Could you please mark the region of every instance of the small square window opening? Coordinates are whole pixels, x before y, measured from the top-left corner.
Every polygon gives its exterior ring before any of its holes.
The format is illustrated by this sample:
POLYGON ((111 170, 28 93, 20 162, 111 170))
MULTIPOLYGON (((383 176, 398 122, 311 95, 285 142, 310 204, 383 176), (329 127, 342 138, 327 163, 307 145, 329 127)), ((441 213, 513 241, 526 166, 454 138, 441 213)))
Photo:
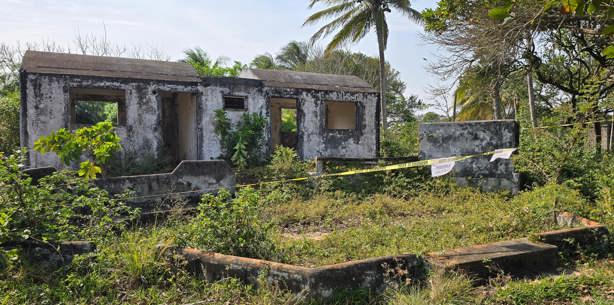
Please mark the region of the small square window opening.
POLYGON ((124 125, 125 121, 124 104, 125 94, 124 90, 95 89, 86 89, 78 88, 76 89, 71 89, 71 103, 72 123, 78 125, 93 125, 105 121, 111 121, 115 126, 124 125))
POLYGON ((237 110, 245 110, 246 106, 245 102, 246 98, 244 97, 228 96, 224 96, 224 109, 237 110))
POLYGON ((357 105, 353 102, 336 102, 330 101, 326 103, 326 128, 336 130, 351 130, 356 129, 357 105))

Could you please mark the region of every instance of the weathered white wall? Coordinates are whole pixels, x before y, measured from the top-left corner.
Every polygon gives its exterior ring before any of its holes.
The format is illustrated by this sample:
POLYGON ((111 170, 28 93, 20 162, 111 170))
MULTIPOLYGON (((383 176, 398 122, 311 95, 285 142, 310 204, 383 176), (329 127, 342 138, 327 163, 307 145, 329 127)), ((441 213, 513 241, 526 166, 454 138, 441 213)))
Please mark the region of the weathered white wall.
MULTIPOLYGON (((378 93, 362 93, 273 88, 263 87, 260 81, 234 78, 206 79, 200 84, 160 82, 102 78, 29 74, 26 78, 22 109, 22 145, 31 148, 39 137, 61 128, 70 128, 70 88, 100 88, 125 90, 126 125, 117 127, 117 132, 122 138, 122 145, 126 153, 159 155, 163 147, 163 134, 161 128, 161 101, 160 92, 186 93, 185 96, 193 96, 196 100, 192 107, 178 108, 180 121, 196 123, 184 125, 180 134, 187 137, 179 140, 187 143, 191 140, 196 141, 196 153, 188 150, 181 153, 188 159, 213 160, 221 158, 222 150, 218 136, 214 132, 215 110, 223 108, 223 95, 246 96, 246 111, 228 110, 228 116, 235 125, 245 112, 258 113, 267 118, 262 153, 262 158, 271 153, 270 98, 296 98, 298 126, 298 154, 304 159, 312 159, 316 157, 373 158, 377 156, 378 142, 378 93), (326 129, 326 101, 354 102, 357 106, 356 130, 326 129)), ((31 150, 30 161, 32 167, 52 166, 60 168, 61 164, 54 154, 41 155, 31 150)))
POLYGON ((67 76, 55 76, 35 74, 28 74, 25 83, 26 87, 25 102, 22 106, 21 118, 26 130, 22 132, 21 145, 29 148, 30 156, 30 163, 32 167, 53 166, 57 168, 65 167, 53 153, 43 154, 38 153, 33 150, 34 143, 39 137, 44 136, 60 128, 70 128, 70 88, 93 88, 125 90, 126 125, 116 127, 116 131, 122 139, 123 153, 147 154, 158 155, 162 146, 162 136, 160 124, 160 102, 159 91, 187 92, 196 92, 198 86, 145 81, 131 81, 119 79, 109 79, 67 76))
MULTIPOLYGON (((204 88, 203 97, 201 101, 201 105, 203 110, 201 115, 202 129, 202 135, 201 156, 203 160, 210 160, 219 159, 223 153, 219 138, 214 132, 215 126, 215 111, 219 109, 223 109, 223 96, 227 95, 234 96, 241 96, 246 98, 246 110, 227 110, 227 115, 234 126, 245 113, 258 113, 264 117, 268 117, 267 104, 267 99, 260 88, 253 85, 254 81, 246 84, 237 83, 231 79, 219 79, 204 88)), ((269 133, 265 132, 265 136, 264 143, 268 143, 269 133)))

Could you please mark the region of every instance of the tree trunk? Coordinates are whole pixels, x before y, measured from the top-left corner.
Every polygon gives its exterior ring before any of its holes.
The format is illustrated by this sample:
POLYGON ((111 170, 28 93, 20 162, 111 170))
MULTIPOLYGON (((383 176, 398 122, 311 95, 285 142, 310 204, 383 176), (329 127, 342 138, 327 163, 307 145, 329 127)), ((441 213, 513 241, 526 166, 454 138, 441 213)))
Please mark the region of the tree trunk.
POLYGON ((595 122, 593 126, 594 131, 595 135, 595 143, 596 147, 595 148, 598 154, 600 154, 602 151, 602 132, 601 123, 599 122, 595 122))
POLYGON ((498 120, 502 118, 501 99, 500 90, 501 84, 499 80, 497 78, 493 87, 493 118, 494 120, 498 120))
POLYGON ((529 32, 527 35, 527 46, 530 53, 528 57, 528 69, 526 79, 527 77, 527 88, 529 105, 530 119, 531 124, 532 128, 536 127, 535 99, 533 82, 532 67, 532 63, 531 56, 533 55, 534 49, 532 34, 529 32))
MULTIPOLYGON (((384 134, 388 126, 387 122, 386 97, 386 85, 385 46, 385 41, 383 25, 383 20, 379 20, 379 22, 376 22, 376 29, 378 42, 379 56, 379 72, 380 102, 381 124, 384 134)), ((381 14, 380 18, 384 18, 383 12, 377 12, 376 14, 381 14)))
POLYGON ((527 84, 528 94, 529 108, 531 125, 534 129, 536 126, 536 119, 534 95, 533 85, 532 70, 529 66, 529 69, 527 73, 527 84))
POLYGON ((454 97, 453 104, 452 123, 453 122, 457 121, 456 120, 457 110, 457 101, 456 97, 454 97))

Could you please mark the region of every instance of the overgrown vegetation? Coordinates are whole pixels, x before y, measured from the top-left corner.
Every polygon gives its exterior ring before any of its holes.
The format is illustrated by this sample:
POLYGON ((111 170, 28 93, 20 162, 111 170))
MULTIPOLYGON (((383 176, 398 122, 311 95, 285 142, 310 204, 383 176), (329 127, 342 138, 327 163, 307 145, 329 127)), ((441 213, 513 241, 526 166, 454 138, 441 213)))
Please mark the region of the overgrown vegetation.
POLYGON ((5 95, 0 94, 0 133, 3 137, 0 137, 0 152, 11 153, 15 148, 19 147, 19 125, 20 103, 19 95, 17 91, 13 91, 5 95))
POLYGON ((265 120, 260 114, 254 113, 246 113, 242 115, 236 126, 232 126, 232 123, 223 109, 215 110, 215 127, 214 132, 219 136, 223 152, 223 157, 240 169, 245 169, 248 165, 252 165, 261 160, 262 141, 264 137, 264 128, 266 124, 265 120))
POLYGON ((71 165, 72 162, 88 157, 93 160, 81 161, 79 166, 78 175, 91 180, 103 171, 101 165, 105 164, 110 160, 114 153, 118 152, 121 148, 121 139, 114 131, 113 123, 107 121, 103 121, 92 126, 80 128, 73 132, 63 128, 53 132, 36 140, 34 145, 34 149, 41 153, 47 153, 52 152, 56 154, 65 165, 71 165))
MULTIPOLYGON (((294 150, 280 146, 273 152, 271 162, 263 167, 262 143, 265 121, 259 114, 245 114, 234 127, 224 110, 216 111, 215 132, 220 137, 224 154, 250 182, 272 181, 231 194, 227 191, 201 197, 197 215, 172 215, 164 222, 146 225, 126 222, 138 212, 124 205, 122 197, 112 197, 83 178, 94 178, 120 145, 110 122, 75 131, 60 130, 37 142, 37 150, 56 153, 67 164, 89 158, 78 173, 65 170, 36 181, 25 175, 23 154, 0 154, 0 304, 90 304, 94 303, 179 304, 301 304, 310 302, 261 280, 257 288, 232 279, 207 284, 185 272, 186 262, 171 251, 171 245, 192 246, 206 250, 312 266, 382 255, 426 252, 514 238, 557 227, 552 216, 559 211, 569 211, 603 223, 614 230, 614 161, 612 155, 589 144, 586 134, 590 127, 599 136, 601 123, 612 113, 612 5, 606 1, 478 1, 440 0, 435 8, 424 10, 425 29, 431 41, 450 50, 451 57, 432 67, 441 75, 455 77, 459 84, 454 93, 454 104, 441 107, 447 118, 431 111, 420 117, 424 121, 514 118, 522 123, 521 145, 513 163, 528 183, 520 195, 482 193, 474 189, 457 187, 445 178, 431 179, 426 168, 293 182, 285 179, 306 176, 313 166, 300 160, 294 150), (99 248, 95 253, 77 256, 72 263, 52 271, 28 263, 26 245, 56 246, 54 242, 72 239, 94 240, 99 248)), ((399 73, 384 61, 385 13, 395 9, 417 18, 408 1, 342 1, 309 18, 310 22, 330 17, 339 18, 315 34, 314 39, 341 28, 325 53, 308 43, 290 42, 275 56, 268 54, 255 57, 252 67, 357 75, 382 91, 387 130, 383 131, 382 156, 405 157, 416 154, 418 145, 416 112, 423 104, 416 96, 407 96, 399 73), (381 53, 379 58, 349 51, 332 50, 341 42, 358 40, 375 27, 381 53)), ((336 304, 605 304, 614 303, 612 253, 606 246, 600 262, 588 254, 569 264, 563 274, 532 280, 512 280, 503 276, 477 289, 467 276, 432 270, 427 281, 409 287, 401 283, 378 296, 358 291, 335 296, 336 304)), ((12 152, 19 143, 19 100, 17 74, 21 55, 1 45, 0 53, 0 151, 12 152)), ((245 67, 239 61, 227 66, 224 58, 212 59, 203 49, 186 50, 186 60, 202 76, 234 77, 245 67)), ((117 55, 106 41, 101 44, 80 40, 81 54, 117 55)), ((143 164, 120 165, 121 171, 135 173, 162 168, 164 160, 145 158, 143 164)), ((330 164, 326 171, 333 172, 363 166, 357 163, 330 164)), ((282 119, 282 131, 296 132, 296 124, 287 113, 282 119)), ((103 119, 117 116, 110 110, 103 119)))
MULTIPOLYGON (((23 173, 24 161, 24 154, 20 153, 7 156, 0 152, 0 247, 14 247, 17 250, 5 252, 0 248, 0 256, 4 258, 8 257, 12 262, 18 262, 22 255, 22 250, 33 244, 44 246, 55 247, 55 242, 81 239, 100 240, 116 232, 120 232, 126 228, 125 223, 117 221, 119 217, 130 219, 136 212, 126 207, 121 198, 112 197, 105 191, 96 187, 69 171, 61 171, 42 178, 35 183, 32 178, 23 173)), ((4 259, 5 265, 8 260, 4 259)))
POLYGON ((261 206, 259 200, 260 194, 249 188, 239 190, 235 198, 231 198, 231 193, 226 190, 221 190, 217 196, 209 195, 202 196, 198 209, 198 215, 192 225, 188 244, 210 251, 240 256, 276 260, 275 246, 272 240, 272 226, 267 220, 260 218, 260 213, 261 206))

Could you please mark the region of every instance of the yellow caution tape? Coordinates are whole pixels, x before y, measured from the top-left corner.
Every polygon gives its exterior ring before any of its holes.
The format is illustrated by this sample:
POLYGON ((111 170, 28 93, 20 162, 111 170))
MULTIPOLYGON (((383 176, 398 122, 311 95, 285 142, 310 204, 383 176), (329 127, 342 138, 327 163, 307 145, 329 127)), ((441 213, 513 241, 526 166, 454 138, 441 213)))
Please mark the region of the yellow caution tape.
POLYGON ((345 176, 385 171, 404 169, 427 166, 432 165, 434 161, 439 160, 446 159, 446 161, 460 161, 480 156, 493 154, 497 151, 490 151, 488 152, 462 156, 458 156, 446 158, 441 158, 417 161, 384 166, 379 166, 367 169, 358 169, 341 172, 304 177, 280 180, 260 182, 256 183, 236 185, 237 188, 243 187, 286 182, 306 181, 311 178, 321 178, 345 176))

